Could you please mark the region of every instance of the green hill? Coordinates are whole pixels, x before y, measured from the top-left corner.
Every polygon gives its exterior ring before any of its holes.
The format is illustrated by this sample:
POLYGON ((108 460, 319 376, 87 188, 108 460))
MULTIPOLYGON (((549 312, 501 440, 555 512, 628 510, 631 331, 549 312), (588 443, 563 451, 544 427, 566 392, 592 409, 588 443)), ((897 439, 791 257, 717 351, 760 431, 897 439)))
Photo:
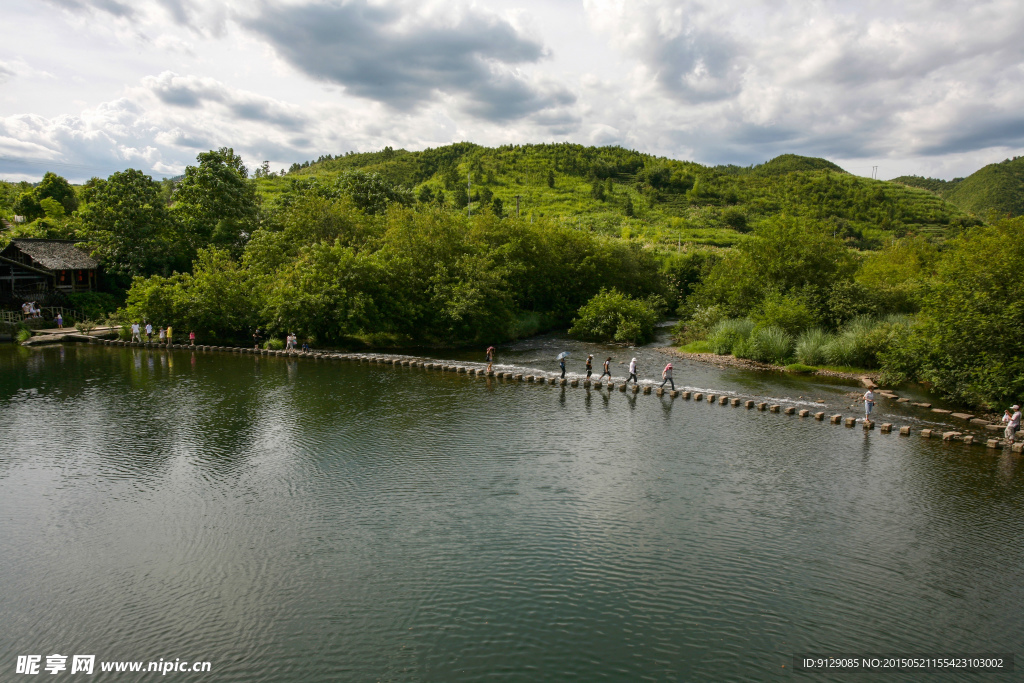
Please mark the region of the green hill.
POLYGON ((962 209, 983 216, 992 211, 1004 215, 1016 216, 1024 214, 1024 156, 983 167, 963 180, 945 193, 945 198, 962 209))
POLYGON ((1016 157, 999 163, 987 165, 966 178, 957 178, 951 181, 915 176, 903 176, 894 178, 891 182, 929 190, 937 194, 964 211, 984 217, 993 212, 1002 215, 1016 216, 1024 214, 1024 157, 1016 157))
POLYGON ((748 167, 709 167, 692 162, 659 157, 619 147, 587 147, 570 143, 484 147, 466 142, 415 152, 386 148, 378 152, 328 156, 293 166, 285 176, 261 178, 261 191, 269 202, 287 193, 291 183, 310 176, 324 183, 351 170, 379 174, 389 182, 411 188, 417 200, 466 207, 466 181, 471 178, 472 210, 489 208, 515 214, 517 203, 522 217, 554 216, 569 224, 601 233, 640 237, 652 243, 675 245, 682 242, 727 247, 740 241, 765 218, 782 213, 821 221, 857 248, 874 248, 890 236, 918 233, 940 237, 971 220, 961 210, 924 189, 854 176, 827 160, 785 154, 761 165, 748 167))
POLYGON ((752 174, 766 176, 780 175, 800 171, 808 171, 827 170, 837 173, 847 173, 844 169, 829 161, 821 158, 806 157, 793 154, 784 154, 751 169, 752 174))

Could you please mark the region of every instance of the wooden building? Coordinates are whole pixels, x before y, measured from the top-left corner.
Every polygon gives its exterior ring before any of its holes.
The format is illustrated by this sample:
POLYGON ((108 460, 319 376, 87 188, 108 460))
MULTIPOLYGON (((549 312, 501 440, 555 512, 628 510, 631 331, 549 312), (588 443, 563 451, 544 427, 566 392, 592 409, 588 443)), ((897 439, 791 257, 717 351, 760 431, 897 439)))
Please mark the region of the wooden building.
POLYGON ((0 253, 0 294, 21 298, 30 298, 57 291, 66 293, 96 290, 98 263, 86 252, 76 247, 74 240, 28 239, 15 238, 0 253))

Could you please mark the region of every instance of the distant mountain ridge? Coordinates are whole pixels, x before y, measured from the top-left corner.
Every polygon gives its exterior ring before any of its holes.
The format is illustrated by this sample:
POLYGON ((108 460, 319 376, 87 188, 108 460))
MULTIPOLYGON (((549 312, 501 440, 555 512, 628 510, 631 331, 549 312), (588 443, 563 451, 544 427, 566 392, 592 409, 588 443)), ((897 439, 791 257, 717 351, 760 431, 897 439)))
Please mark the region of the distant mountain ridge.
POLYGON ((1001 162, 987 165, 965 178, 957 178, 951 181, 915 176, 901 176, 890 181, 932 191, 965 211, 984 217, 991 212, 1001 215, 1017 216, 1024 215, 1024 157, 1015 157, 1001 162))

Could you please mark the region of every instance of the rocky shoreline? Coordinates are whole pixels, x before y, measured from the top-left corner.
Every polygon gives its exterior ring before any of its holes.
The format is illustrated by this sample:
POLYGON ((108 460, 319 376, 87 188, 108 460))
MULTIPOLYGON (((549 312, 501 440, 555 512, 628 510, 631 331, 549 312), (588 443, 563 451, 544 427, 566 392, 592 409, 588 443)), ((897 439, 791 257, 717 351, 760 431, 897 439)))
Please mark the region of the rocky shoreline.
MULTIPOLYGON (((690 360, 713 365, 722 369, 729 368, 737 368, 758 371, 781 372, 788 372, 785 367, 736 357, 729 355, 720 355, 712 353, 693 353, 681 351, 677 348, 669 346, 658 349, 666 353, 690 360)), ((866 379, 873 384, 877 384, 878 373, 867 372, 861 373, 850 373, 824 369, 820 369, 808 374, 852 380, 865 384, 866 379)))

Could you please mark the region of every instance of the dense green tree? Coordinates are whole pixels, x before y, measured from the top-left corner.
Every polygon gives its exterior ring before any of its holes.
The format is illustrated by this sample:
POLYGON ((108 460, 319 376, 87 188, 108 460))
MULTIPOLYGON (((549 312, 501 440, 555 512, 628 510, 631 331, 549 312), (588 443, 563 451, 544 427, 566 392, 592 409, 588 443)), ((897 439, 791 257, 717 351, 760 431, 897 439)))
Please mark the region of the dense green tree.
POLYGON ((176 265, 184 267, 178 245, 180 235, 173 224, 163 201, 160 184, 153 181, 151 177, 136 169, 129 169, 112 174, 107 180, 94 179, 82 193, 87 205, 82 211, 82 219, 87 232, 87 241, 107 272, 130 281, 132 277, 166 271, 176 265))
POLYGON ((572 336, 591 341, 613 341, 632 344, 643 344, 652 338, 655 326, 661 314, 662 301, 656 296, 646 300, 634 299, 614 289, 607 291, 603 289, 580 308, 569 332, 572 336))
POLYGON ((390 204, 396 203, 407 207, 413 203, 412 191, 407 188, 396 185, 377 173, 367 173, 359 171, 351 171, 340 175, 336 182, 337 187, 343 192, 351 197, 357 207, 369 214, 382 214, 390 204))
POLYGON ((12 208, 14 214, 25 217, 27 221, 33 221, 44 216, 45 213, 36 195, 33 191, 27 191, 20 194, 14 202, 12 208))
POLYGON ((258 223, 259 202, 254 183, 247 180, 248 172, 241 159, 230 147, 202 153, 197 156, 198 166, 187 166, 184 176, 175 189, 172 212, 183 227, 188 250, 192 253, 210 245, 226 248, 235 254, 239 254, 258 223))
POLYGON ((952 241, 942 255, 922 302, 920 316, 912 338, 905 341, 899 359, 891 356, 886 359, 890 366, 901 364, 904 372, 910 367, 910 375, 931 382, 940 393, 963 403, 993 408, 1020 400, 1024 392, 1024 282, 1019 275, 1024 269, 1024 242, 1020 239, 1024 226, 1024 218, 1004 220, 995 225, 974 228, 952 241), (906 357, 912 354, 920 358, 916 364, 906 357))
POLYGON ((70 214, 78 208, 78 201, 74 189, 67 180, 60 176, 51 172, 47 172, 40 183, 33 191, 38 200, 49 198, 59 202, 63 207, 66 213, 70 214))

